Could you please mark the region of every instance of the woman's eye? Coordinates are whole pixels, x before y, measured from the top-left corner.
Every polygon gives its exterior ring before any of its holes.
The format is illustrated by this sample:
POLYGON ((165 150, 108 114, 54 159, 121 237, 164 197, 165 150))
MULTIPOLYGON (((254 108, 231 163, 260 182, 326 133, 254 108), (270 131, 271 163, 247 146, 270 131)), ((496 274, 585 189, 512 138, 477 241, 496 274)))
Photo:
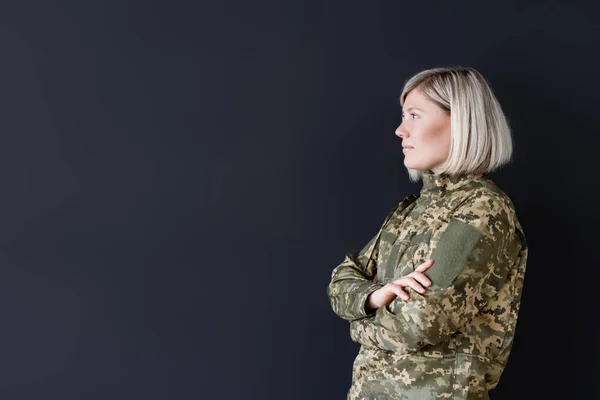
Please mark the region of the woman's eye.
MULTIPOLYGON (((412 119, 415 119, 415 117, 418 117, 418 115, 413 113, 409 114, 413 117, 412 119)), ((405 116, 404 114, 403 114, 402 115, 403 120, 405 116)))

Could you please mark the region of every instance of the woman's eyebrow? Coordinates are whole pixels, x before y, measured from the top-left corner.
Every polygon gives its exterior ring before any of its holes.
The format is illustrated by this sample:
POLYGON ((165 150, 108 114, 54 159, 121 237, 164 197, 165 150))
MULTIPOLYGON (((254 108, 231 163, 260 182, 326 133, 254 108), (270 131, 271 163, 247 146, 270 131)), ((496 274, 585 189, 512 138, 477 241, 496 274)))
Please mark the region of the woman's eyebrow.
POLYGON ((410 107, 405 111, 418 110, 422 112, 424 111, 420 109, 415 107, 410 107))

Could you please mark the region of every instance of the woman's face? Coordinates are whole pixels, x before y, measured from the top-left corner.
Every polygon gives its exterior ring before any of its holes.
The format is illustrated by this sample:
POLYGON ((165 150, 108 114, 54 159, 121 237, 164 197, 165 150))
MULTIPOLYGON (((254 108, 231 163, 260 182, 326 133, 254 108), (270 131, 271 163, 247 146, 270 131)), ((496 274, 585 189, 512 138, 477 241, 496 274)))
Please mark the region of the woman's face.
POLYGON ((402 124, 395 131, 396 135, 402 138, 403 153, 405 157, 404 164, 407 168, 419 170, 431 170, 436 174, 440 172, 440 167, 449 155, 451 131, 450 126, 450 115, 435 104, 424 97, 417 89, 412 89, 405 98, 402 124))

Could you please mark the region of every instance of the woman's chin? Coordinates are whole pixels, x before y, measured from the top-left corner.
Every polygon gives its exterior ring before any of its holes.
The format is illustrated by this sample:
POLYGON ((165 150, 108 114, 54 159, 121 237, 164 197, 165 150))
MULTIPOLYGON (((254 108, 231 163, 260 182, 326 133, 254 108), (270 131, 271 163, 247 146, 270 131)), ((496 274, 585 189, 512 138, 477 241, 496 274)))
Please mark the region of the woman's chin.
POLYGON ((418 170, 419 168, 418 166, 411 162, 407 162, 406 158, 404 161, 404 165, 406 168, 418 170))

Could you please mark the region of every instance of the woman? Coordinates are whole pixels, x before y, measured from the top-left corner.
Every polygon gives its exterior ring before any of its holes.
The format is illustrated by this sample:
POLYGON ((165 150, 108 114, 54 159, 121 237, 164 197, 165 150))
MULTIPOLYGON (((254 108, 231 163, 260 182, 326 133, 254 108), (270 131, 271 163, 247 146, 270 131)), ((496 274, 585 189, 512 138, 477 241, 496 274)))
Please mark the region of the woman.
POLYGON ((528 253, 524 232, 516 216, 512 201, 486 174, 509 162, 512 154, 512 141, 509 126, 498 102, 484 78, 473 68, 432 68, 419 73, 407 81, 400 97, 403 119, 395 134, 402 139, 405 166, 412 181, 423 180, 420 194, 409 196, 390 212, 378 233, 361 251, 347 254, 343 262, 334 269, 327 291, 334 313, 350 322, 350 337, 361 346, 354 363, 348 399, 489 399, 488 392, 496 386, 505 367, 513 343, 528 253))

